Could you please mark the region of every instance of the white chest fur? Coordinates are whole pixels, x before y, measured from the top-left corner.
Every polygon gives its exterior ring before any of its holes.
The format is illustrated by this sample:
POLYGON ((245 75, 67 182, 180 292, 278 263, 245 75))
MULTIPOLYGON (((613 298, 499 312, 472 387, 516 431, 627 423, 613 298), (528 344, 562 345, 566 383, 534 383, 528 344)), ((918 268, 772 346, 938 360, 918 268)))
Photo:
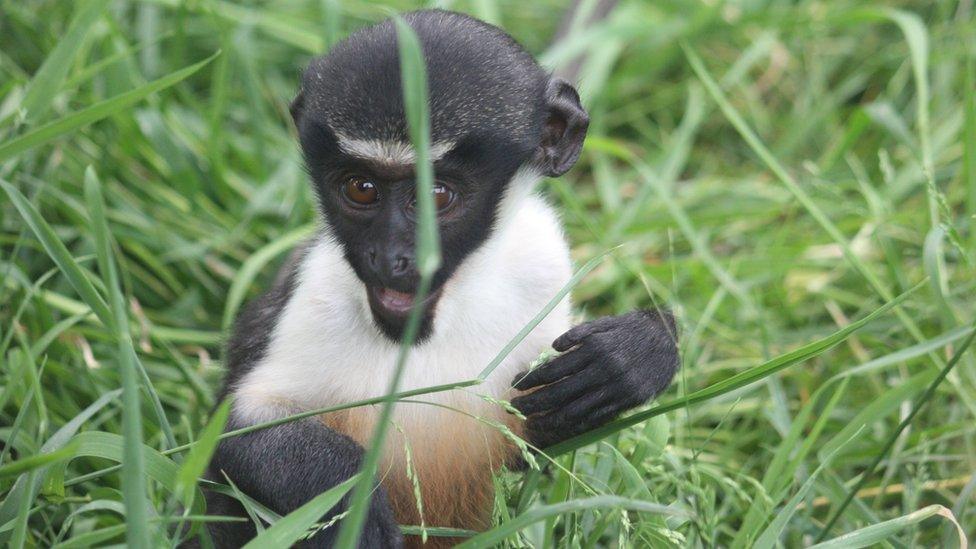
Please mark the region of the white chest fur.
MULTIPOLYGON (((482 384, 469 388, 422 395, 398 404, 392 417, 397 430, 391 431, 384 449, 380 477, 400 524, 425 524, 479 529, 486 526, 493 495, 491 475, 514 451, 504 426, 518 432, 521 425, 498 405, 479 396, 510 399, 510 381, 569 327, 569 298, 563 300, 495 369, 482 384), (417 479, 423 503, 421 512, 411 478, 417 479), (407 473, 407 449, 411 456, 413 475, 407 473)), ((310 249, 299 268, 296 286, 274 329, 264 358, 235 386, 235 413, 244 421, 261 422, 299 411, 328 407, 385 395, 397 362, 398 346, 384 337, 373 322, 363 286, 342 256, 340 245, 325 237, 310 249)), ((528 324, 572 277, 568 249, 555 212, 524 183, 518 196, 510 195, 502 202, 498 223, 488 240, 465 260, 444 287, 435 312, 432 334, 425 342, 411 349, 399 389, 410 390, 474 379, 524 326, 528 324)), ((376 407, 359 407, 321 417, 323 423, 367 446, 378 420, 376 407)))
MULTIPOLYGON (((235 387, 237 413, 252 421, 263 421, 289 412, 325 407, 381 396, 386 393, 397 360, 398 346, 383 336, 372 322, 364 287, 343 258, 339 245, 325 237, 310 248, 299 269, 296 287, 277 323, 264 358, 235 387)), ((502 213, 497 229, 479 249, 466 259, 446 284, 436 310, 431 338, 411 350, 400 390, 416 389, 475 378, 507 343, 524 327, 567 282, 571 275, 568 251, 556 214, 540 197, 529 195, 518 200, 518 205, 502 213)), ((511 380, 569 327, 569 302, 565 298, 490 375, 485 383, 466 390, 424 395, 422 400, 471 409, 477 393, 506 399, 511 380)), ((408 423, 415 406, 401 406, 396 418, 408 423)))

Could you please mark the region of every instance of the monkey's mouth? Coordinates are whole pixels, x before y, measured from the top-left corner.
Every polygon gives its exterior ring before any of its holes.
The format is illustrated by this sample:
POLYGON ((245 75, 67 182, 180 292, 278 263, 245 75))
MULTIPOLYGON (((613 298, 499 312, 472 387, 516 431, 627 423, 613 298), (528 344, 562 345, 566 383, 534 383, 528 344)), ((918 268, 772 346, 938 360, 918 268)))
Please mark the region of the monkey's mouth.
MULTIPOLYGON (((374 315, 390 320, 406 320, 415 303, 415 294, 381 287, 368 287, 368 300, 374 315)), ((440 296, 441 287, 428 293, 421 303, 423 309, 422 313, 424 316, 428 315, 440 296)))

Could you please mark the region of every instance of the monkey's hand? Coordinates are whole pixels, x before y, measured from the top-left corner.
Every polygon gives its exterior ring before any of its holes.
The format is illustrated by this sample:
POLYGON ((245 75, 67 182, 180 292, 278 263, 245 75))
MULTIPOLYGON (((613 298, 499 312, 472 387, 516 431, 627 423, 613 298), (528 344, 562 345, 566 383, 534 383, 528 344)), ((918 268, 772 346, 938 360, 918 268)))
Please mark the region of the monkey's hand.
POLYGON ((512 400, 512 405, 527 417, 526 426, 530 441, 535 447, 544 448, 603 425, 624 411, 643 404, 667 388, 679 365, 675 320, 670 312, 658 310, 639 310, 621 316, 605 317, 576 326, 555 340, 552 348, 563 353, 536 369, 516 376, 512 386, 519 390, 535 390, 512 400))

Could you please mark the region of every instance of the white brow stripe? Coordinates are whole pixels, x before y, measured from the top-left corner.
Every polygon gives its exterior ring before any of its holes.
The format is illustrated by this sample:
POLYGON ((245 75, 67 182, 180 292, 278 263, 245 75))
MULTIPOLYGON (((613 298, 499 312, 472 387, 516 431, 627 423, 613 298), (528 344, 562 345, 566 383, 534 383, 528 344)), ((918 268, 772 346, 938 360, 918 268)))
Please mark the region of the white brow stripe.
MULTIPOLYGON (((408 142, 371 139, 367 140, 350 138, 337 134, 339 147, 344 153, 355 157, 378 162, 407 165, 416 163, 416 153, 412 145, 408 142)), ((430 161, 436 161, 441 158, 455 146, 454 141, 434 142, 430 147, 430 161)))

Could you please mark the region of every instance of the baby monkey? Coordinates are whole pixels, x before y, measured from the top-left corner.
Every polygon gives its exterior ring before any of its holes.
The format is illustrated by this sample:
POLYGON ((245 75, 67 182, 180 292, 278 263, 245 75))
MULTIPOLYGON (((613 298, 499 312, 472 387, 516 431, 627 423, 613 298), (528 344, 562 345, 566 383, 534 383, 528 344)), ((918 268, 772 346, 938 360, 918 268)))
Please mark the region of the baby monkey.
MULTIPOLYGON (((291 111, 323 222, 318 234, 294 253, 271 288, 239 314, 227 350, 228 375, 221 395, 234 397, 228 431, 297 413, 385 395, 394 371, 398 350, 420 280, 415 257, 415 159, 405 123, 396 27, 388 20, 356 32, 308 65, 291 111)), ((578 161, 589 120, 573 85, 546 72, 516 41, 499 28, 458 13, 427 9, 402 16, 420 39, 428 76, 434 201, 443 257, 422 307, 422 322, 402 379, 402 391, 472 379, 571 280, 570 252, 555 210, 533 191, 540 178, 561 176, 578 161)), ((641 310, 570 326, 570 301, 564 298, 478 387, 429 394, 396 406, 361 541, 363 547, 399 547, 405 542, 398 525, 422 523, 407 465, 407 451, 420 491, 425 525, 481 530, 490 525, 494 470, 519 462, 520 452, 499 427, 503 426, 542 449, 607 423, 623 411, 644 404, 667 387, 679 365, 674 318, 667 311, 641 310), (528 373, 528 365, 549 346, 562 353, 528 373), (527 419, 523 422, 496 403, 508 399, 527 419)), ((242 492, 283 516, 358 472, 379 414, 376 407, 359 407, 266 429, 221 441, 208 473, 216 481, 229 478, 242 492)), ((249 522, 210 523, 209 530, 217 547, 239 547, 256 534, 249 522)), ((207 499, 211 514, 247 516, 237 500, 211 492, 207 499)), ((302 543, 331 547, 339 527, 333 524, 302 543)), ((347 509, 345 500, 321 520, 327 521, 347 509)), ((431 537, 429 545, 453 541, 431 537)))

